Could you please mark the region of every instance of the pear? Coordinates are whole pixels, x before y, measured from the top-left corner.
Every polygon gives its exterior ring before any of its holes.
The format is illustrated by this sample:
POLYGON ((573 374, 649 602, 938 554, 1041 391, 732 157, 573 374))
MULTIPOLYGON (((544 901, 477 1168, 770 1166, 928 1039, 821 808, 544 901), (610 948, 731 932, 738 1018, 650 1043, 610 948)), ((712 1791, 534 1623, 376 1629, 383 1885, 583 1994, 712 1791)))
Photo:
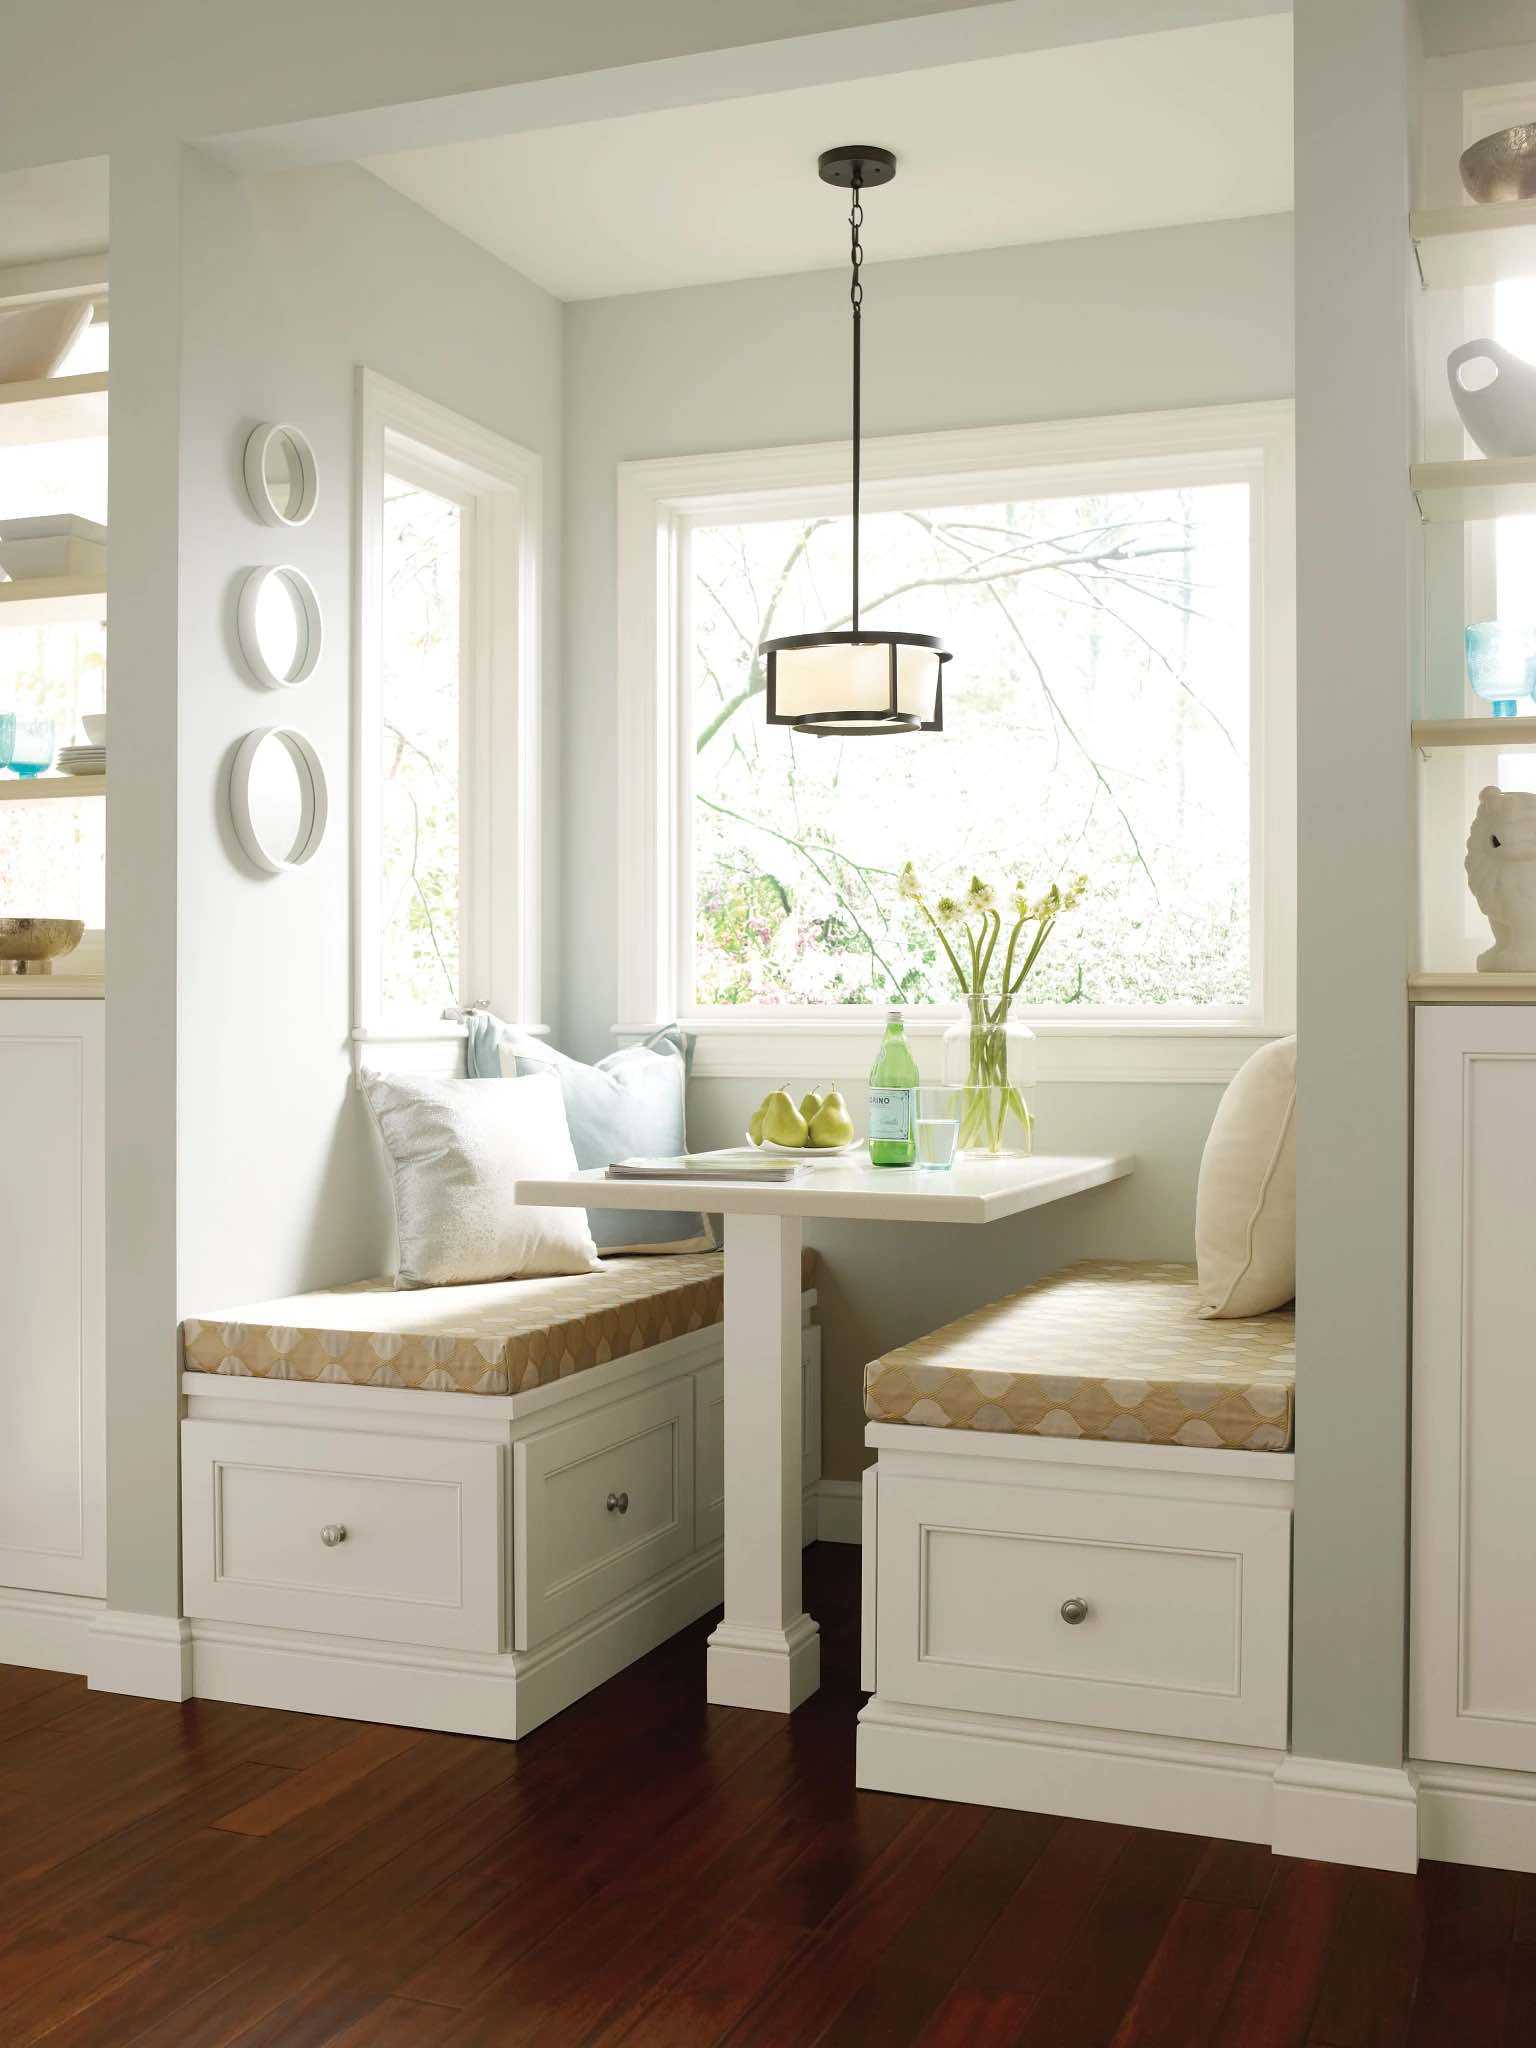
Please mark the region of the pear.
POLYGON ((748 1126, 748 1136, 753 1145, 762 1145, 764 1133, 763 1128, 767 1108, 768 1098, 765 1097, 751 1116, 748 1126))
POLYGON ((833 1089, 827 1095, 809 1127, 809 1143, 819 1147, 836 1147, 850 1143, 854 1136, 854 1126, 843 1097, 838 1090, 833 1089))
POLYGON ((823 1095, 814 1089, 805 1094, 799 1105, 799 1112, 810 1126, 823 1105, 823 1095))
POLYGON ((768 1141, 781 1146, 799 1148, 806 1145, 808 1133, 807 1121, 800 1113, 786 1090, 781 1089, 769 1095, 764 1105, 762 1133, 768 1141))

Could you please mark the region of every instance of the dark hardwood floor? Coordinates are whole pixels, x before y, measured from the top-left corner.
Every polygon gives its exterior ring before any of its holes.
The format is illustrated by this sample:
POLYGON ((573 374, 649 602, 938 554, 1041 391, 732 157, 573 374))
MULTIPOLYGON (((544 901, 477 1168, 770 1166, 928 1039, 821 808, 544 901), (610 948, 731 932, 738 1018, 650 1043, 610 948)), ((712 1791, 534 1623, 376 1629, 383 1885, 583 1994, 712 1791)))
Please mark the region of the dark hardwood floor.
POLYGON ((0 1667, 0 2044, 389 2048, 439 2044, 626 2044, 626 2048, 811 2048, 812 2043, 924 2048, 1279 2048, 1303 2043, 1334 2048, 1514 2048, 1536 2043, 1536 1879, 1432 1863, 1415 1879, 1280 1859, 1258 1847, 853 1791, 857 1552, 820 1546, 808 1554, 809 1603, 826 1630, 823 1691, 790 1720, 702 1705, 703 1624, 517 1745, 198 1702, 183 1707, 87 1693, 82 1680, 0 1667))

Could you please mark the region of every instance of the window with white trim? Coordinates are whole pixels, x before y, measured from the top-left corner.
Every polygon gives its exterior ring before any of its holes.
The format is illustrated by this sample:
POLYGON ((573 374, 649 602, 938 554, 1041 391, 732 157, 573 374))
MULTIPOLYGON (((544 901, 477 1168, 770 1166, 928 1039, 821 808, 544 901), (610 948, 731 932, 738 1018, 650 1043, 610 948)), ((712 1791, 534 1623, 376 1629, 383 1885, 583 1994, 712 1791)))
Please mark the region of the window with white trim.
POLYGON ((537 1020, 539 463, 536 456, 464 418, 365 371, 359 377, 360 545, 356 743, 357 817, 354 870, 355 1026, 364 1038, 440 1037, 443 1015, 478 1001, 532 1022, 537 1020))
POLYGON ((631 660, 623 684, 634 727, 649 712, 660 729, 658 767, 673 764, 667 803, 629 810, 627 865, 650 876, 657 931, 630 948, 625 1021, 675 1012, 699 1024, 823 1020, 891 1003, 944 1010, 957 1000, 938 937, 898 887, 909 860, 931 896, 961 895, 973 875, 1032 898, 1086 876, 1082 906, 1056 928, 1020 998, 1043 1017, 1290 1025, 1294 984, 1293 523, 1290 407, 1266 405, 867 444, 863 572, 865 621, 940 635, 947 646, 943 734, 842 741, 797 735, 763 722, 762 637, 845 623, 851 535, 839 448, 627 466, 621 482, 621 646, 655 649, 653 679, 631 660))

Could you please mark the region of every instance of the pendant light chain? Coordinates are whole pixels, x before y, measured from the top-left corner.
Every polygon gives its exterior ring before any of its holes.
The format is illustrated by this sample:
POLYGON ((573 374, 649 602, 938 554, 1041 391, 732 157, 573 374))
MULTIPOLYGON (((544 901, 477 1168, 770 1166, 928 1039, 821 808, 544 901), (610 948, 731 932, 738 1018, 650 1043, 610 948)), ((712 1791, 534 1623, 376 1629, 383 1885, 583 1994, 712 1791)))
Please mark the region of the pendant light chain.
POLYGON ((859 605, 861 482, 861 329, 863 290, 861 274, 863 251, 860 236, 863 219, 860 183, 856 178, 852 187, 853 197, 849 220, 851 239, 851 262, 850 303, 852 311, 852 592, 851 625, 856 634, 859 629, 859 605))
POLYGON ((763 659, 767 722, 813 737, 847 739, 869 736, 943 732, 942 672, 951 655, 938 637, 881 626, 864 628, 860 613, 862 525, 862 347, 864 191, 889 184, 898 166, 892 150, 872 145, 847 145, 821 152, 817 168, 823 182, 849 194, 850 270, 848 293, 852 332, 851 553, 851 608, 847 625, 764 638, 758 650, 763 659))

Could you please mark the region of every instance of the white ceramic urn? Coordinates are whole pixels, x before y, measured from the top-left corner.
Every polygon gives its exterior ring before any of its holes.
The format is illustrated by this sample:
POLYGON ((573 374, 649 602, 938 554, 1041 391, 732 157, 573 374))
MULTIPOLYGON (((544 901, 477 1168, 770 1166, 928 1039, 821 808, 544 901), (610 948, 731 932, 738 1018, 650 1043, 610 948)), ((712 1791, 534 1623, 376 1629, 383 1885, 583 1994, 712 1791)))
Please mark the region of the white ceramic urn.
POLYGON ((1465 429, 1485 456, 1510 458, 1536 455, 1536 368, 1489 338, 1481 338, 1464 343, 1447 356, 1447 369, 1452 397, 1465 429), (1484 379, 1470 387, 1464 380, 1474 364, 1485 365, 1484 379))

